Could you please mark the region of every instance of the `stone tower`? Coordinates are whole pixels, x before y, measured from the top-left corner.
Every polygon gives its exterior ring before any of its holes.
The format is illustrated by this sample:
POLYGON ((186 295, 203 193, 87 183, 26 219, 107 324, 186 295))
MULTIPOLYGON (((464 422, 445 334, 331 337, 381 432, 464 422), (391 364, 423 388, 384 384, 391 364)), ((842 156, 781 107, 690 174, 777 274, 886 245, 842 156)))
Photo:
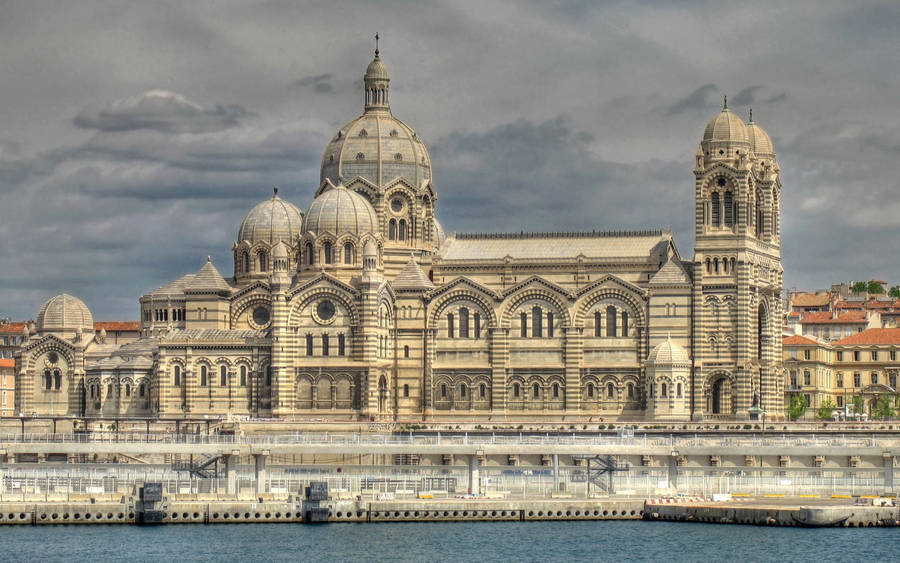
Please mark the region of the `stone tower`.
POLYGON ((751 118, 747 125, 727 107, 727 99, 725 106, 707 125, 696 156, 695 175, 694 333, 693 417, 747 417, 759 407, 771 417, 780 416, 783 403, 783 383, 781 373, 782 268, 780 250, 780 189, 779 170, 770 138, 751 118))

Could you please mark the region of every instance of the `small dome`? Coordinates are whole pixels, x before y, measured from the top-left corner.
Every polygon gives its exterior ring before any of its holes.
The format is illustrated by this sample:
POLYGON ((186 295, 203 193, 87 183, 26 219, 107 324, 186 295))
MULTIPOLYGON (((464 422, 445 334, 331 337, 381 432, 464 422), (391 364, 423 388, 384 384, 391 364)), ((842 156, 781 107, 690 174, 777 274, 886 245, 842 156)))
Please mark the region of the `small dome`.
POLYGON ((258 204, 247 214, 240 226, 237 238, 237 242, 247 241, 252 245, 262 241, 272 245, 283 239, 289 245, 294 244, 299 235, 302 224, 302 213, 295 205, 280 198, 275 190, 273 197, 258 204))
POLYGON ((435 217, 432 224, 432 239, 436 248, 440 248, 446 238, 445 232, 439 222, 435 217))
POLYGON ((377 248, 372 239, 368 239, 364 245, 363 254, 364 258, 377 258, 378 255, 377 248))
POLYGON ((774 148, 770 137, 767 132, 751 120, 747 125, 746 130, 751 148, 757 157, 774 157, 774 148))
POLYGON ((673 365, 690 364, 690 360, 686 351, 680 346, 672 341, 668 336, 667 339, 652 349, 647 359, 647 363, 655 365, 673 365))
POLYGON ((385 65, 380 58, 379 54, 376 53, 375 57, 368 66, 364 78, 366 80, 390 80, 390 77, 385 65))
POLYGON ((80 329, 86 332, 93 333, 94 329, 92 314, 84 302, 77 298, 67 294, 61 294, 50 299, 43 305, 38 314, 36 323, 38 332, 63 331, 69 332, 80 329))
POLYGON ((303 232, 318 235, 328 232, 337 235, 349 232, 357 236, 367 233, 376 233, 378 223, 376 213, 367 199, 363 196, 339 184, 335 186, 331 186, 321 193, 311 204, 305 216, 303 232))
POLYGON ((735 114, 726 107, 710 120, 705 129, 702 141, 707 142, 712 141, 747 142, 746 128, 742 120, 735 114))
POLYGON ((282 259, 287 260, 289 256, 287 249, 287 247, 284 243, 280 242, 273 247, 272 253, 273 259, 277 260, 282 259))

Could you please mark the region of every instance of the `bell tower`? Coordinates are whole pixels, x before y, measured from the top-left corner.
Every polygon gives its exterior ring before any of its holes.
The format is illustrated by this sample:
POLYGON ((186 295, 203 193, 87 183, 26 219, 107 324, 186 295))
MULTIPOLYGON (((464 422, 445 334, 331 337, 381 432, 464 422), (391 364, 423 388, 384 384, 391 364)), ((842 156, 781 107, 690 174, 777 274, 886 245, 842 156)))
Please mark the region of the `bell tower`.
POLYGON ((694 336, 693 418, 748 419, 764 415, 770 420, 783 418, 783 381, 781 369, 782 268, 780 250, 780 188, 779 171, 771 141, 766 132, 751 120, 747 125, 728 108, 726 99, 723 109, 708 123, 695 158, 694 336))

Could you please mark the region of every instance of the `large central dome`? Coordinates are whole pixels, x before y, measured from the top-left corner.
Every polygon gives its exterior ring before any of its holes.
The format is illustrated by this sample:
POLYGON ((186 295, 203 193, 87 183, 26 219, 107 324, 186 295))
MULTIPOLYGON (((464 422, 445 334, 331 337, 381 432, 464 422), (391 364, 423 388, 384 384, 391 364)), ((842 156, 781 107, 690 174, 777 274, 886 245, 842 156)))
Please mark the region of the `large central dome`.
POLYGON ((322 160, 320 184, 328 178, 335 185, 348 184, 358 176, 380 187, 385 186, 397 178, 401 178, 414 187, 419 188, 423 183, 431 181, 431 163, 426 147, 414 130, 391 114, 389 103, 389 76, 376 48, 375 58, 370 64, 364 77, 365 111, 361 116, 341 127, 326 147, 322 160))

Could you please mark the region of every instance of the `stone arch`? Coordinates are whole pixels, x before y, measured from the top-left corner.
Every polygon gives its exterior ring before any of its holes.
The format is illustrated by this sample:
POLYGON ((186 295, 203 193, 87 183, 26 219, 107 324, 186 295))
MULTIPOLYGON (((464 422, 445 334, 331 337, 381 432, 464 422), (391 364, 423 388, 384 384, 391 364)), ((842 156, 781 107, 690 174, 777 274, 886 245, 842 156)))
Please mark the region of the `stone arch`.
POLYGON ((704 393, 706 400, 706 406, 708 414, 721 415, 733 415, 736 407, 736 378, 731 372, 723 370, 717 370, 712 373, 706 378, 704 386, 704 393))
POLYGON ((312 409, 314 405, 313 402, 313 393, 315 376, 309 373, 301 372, 295 378, 295 404, 297 409, 312 409))
POLYGON ((523 304, 531 300, 543 301, 549 303, 556 309, 554 312, 559 315, 559 321, 562 327, 567 327, 572 326, 572 322, 567 303, 567 296, 551 290, 549 287, 542 287, 528 286, 517 292, 513 293, 505 299, 505 303, 501 305, 502 311, 500 318, 500 326, 505 327, 509 327, 513 316, 523 304))
POLYGON ((429 313, 428 326, 435 329, 438 325, 438 319, 443 316, 445 309, 453 305, 454 301, 463 300, 469 300, 479 305, 485 316, 485 328, 493 328, 497 327, 497 318, 495 310, 492 305, 493 298, 481 292, 477 288, 470 286, 462 286, 452 291, 442 295, 432 303, 429 313))
POLYGON ((298 322, 298 317, 306 307, 315 301, 324 297, 328 297, 335 300, 343 306, 349 315, 351 324, 356 326, 359 322, 358 313, 353 297, 349 295, 345 292, 334 286, 319 286, 296 296, 291 301, 291 308, 288 317, 290 326, 296 326, 298 322))
POLYGON ((580 298, 576 305, 575 326, 583 329, 587 317, 592 313, 597 305, 607 301, 617 302, 629 309, 634 316, 632 326, 637 328, 646 326, 646 318, 643 298, 628 291, 623 288, 609 287, 602 287, 594 291, 586 294, 580 298))

